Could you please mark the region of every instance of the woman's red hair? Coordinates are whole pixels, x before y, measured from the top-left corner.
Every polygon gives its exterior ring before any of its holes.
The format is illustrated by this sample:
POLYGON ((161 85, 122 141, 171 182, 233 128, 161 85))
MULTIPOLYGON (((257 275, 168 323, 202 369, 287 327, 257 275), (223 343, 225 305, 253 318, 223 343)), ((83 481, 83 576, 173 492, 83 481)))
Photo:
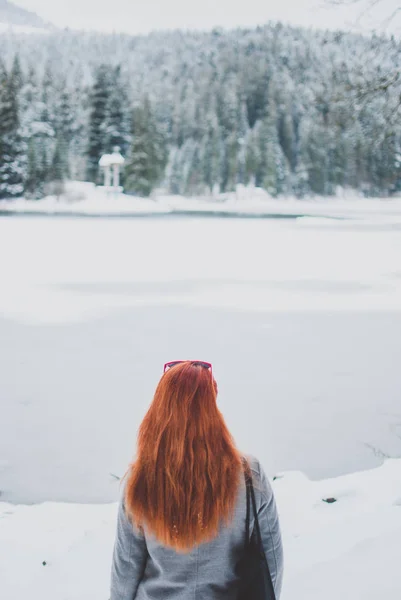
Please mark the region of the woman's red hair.
POLYGON ((141 424, 138 437, 137 458, 128 470, 125 494, 125 505, 127 514, 135 526, 147 528, 163 544, 182 552, 188 551, 196 545, 216 537, 223 522, 229 523, 234 513, 241 471, 241 456, 216 404, 217 386, 209 370, 192 361, 187 361, 171 368, 162 377, 158 385, 151 405, 141 424))

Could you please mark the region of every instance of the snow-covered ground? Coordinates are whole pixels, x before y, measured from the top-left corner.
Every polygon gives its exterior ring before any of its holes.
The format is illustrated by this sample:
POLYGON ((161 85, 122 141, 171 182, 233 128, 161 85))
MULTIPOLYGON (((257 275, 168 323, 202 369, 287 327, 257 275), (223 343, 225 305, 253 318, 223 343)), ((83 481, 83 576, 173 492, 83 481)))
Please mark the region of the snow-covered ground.
MULTIPOLYGON (((380 468, 337 478, 313 482, 297 472, 283 474, 273 482, 281 518, 285 555, 285 576, 282 600, 337 600, 341 598, 352 600, 398 600, 401 596, 401 460, 388 460, 380 468), (337 501, 331 504, 324 501, 333 497, 337 501)), ((0 502, 0 576, 2 597, 6 600, 23 600, 28 597, 34 600, 107 600, 112 549, 114 540, 117 504, 91 505, 45 503, 32 506, 17 506, 0 502)))

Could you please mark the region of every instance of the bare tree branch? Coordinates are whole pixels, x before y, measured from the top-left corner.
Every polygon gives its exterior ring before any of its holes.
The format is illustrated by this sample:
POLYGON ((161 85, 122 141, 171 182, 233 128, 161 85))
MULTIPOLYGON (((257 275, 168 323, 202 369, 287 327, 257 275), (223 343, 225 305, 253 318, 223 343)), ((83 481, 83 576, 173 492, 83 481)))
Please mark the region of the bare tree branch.
POLYGON ((385 19, 384 24, 387 26, 393 21, 398 13, 399 12, 401 12, 401 6, 399 7, 398 7, 391 13, 387 19, 385 19))
MULTIPOLYGON (((325 3, 332 6, 343 6, 362 5, 356 22, 360 22, 363 17, 367 16, 370 11, 383 2, 383 0, 326 0, 325 3)), ((389 16, 388 16, 381 21, 381 24, 387 26, 394 20, 396 16, 401 10, 401 6, 394 9, 389 16)))
MULTIPOLYGON (((389 127, 380 132, 376 141, 381 140, 392 134, 393 126, 400 117, 401 101, 401 68, 398 60, 395 59, 394 67, 389 65, 387 72, 383 72, 371 70, 368 77, 362 70, 356 80, 344 83, 342 88, 344 92, 353 94, 353 101, 363 110, 373 98, 383 96, 386 100, 390 99, 390 91, 392 92, 391 101, 387 108, 386 122, 389 127)), ((343 6, 360 5, 359 14, 357 18, 358 24, 372 10, 383 3, 383 0, 326 0, 326 5, 337 6, 343 6)), ((395 18, 397 14, 401 12, 401 0, 399 5, 385 18, 380 18, 380 24, 383 31, 395 18)), ((366 64, 369 64, 369 57, 366 57, 366 64)), ((339 98, 342 94, 340 90, 339 98)))
POLYGON ((369 0, 366 4, 366 5, 362 10, 360 14, 359 19, 360 19, 365 16, 366 16, 367 13, 377 5, 383 1, 381 0, 369 0))
MULTIPOLYGON (((356 4, 364 2, 364 0, 326 0, 328 5, 329 4, 333 5, 335 6, 356 4)), ((369 0, 369 4, 373 6, 377 4, 383 0, 369 0)))

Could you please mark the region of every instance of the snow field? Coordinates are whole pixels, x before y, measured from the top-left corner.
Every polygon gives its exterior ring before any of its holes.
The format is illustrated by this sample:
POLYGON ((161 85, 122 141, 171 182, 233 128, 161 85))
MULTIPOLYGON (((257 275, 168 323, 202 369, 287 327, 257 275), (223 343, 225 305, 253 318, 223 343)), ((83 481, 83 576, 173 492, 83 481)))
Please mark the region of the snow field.
MULTIPOLYGON (((310 481, 302 473, 292 472, 281 474, 273 483, 281 519, 285 553, 285 576, 282 600, 337 600, 340 596, 351 600, 374 599, 399 600, 401 593, 401 573, 399 567, 401 556, 401 460, 387 460, 381 467, 372 470, 321 481, 310 481), (323 501, 334 497, 337 501, 330 504, 323 501)), ((0 502, 0 575, 3 599, 8 600, 22 600, 28 596, 34 600, 107 600, 111 557, 115 531, 117 504, 95 505, 48 503, 23 507, 0 502)))

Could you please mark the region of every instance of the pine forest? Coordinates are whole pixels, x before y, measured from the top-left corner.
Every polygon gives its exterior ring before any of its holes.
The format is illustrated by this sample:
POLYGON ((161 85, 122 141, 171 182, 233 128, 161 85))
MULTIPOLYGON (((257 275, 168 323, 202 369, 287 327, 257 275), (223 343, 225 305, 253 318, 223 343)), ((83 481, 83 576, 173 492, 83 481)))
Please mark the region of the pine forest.
POLYGON ((260 186, 273 196, 333 195, 340 188, 354 189, 367 196, 389 196, 401 190, 401 44, 394 38, 316 31, 274 24, 247 30, 156 33, 144 36, 74 32, 67 30, 42 35, 0 33, 0 198, 42 198, 68 179, 100 183, 99 158, 117 147, 126 159, 122 183, 127 194, 147 196, 158 187, 171 194, 196 195, 232 191, 239 184, 260 186))

